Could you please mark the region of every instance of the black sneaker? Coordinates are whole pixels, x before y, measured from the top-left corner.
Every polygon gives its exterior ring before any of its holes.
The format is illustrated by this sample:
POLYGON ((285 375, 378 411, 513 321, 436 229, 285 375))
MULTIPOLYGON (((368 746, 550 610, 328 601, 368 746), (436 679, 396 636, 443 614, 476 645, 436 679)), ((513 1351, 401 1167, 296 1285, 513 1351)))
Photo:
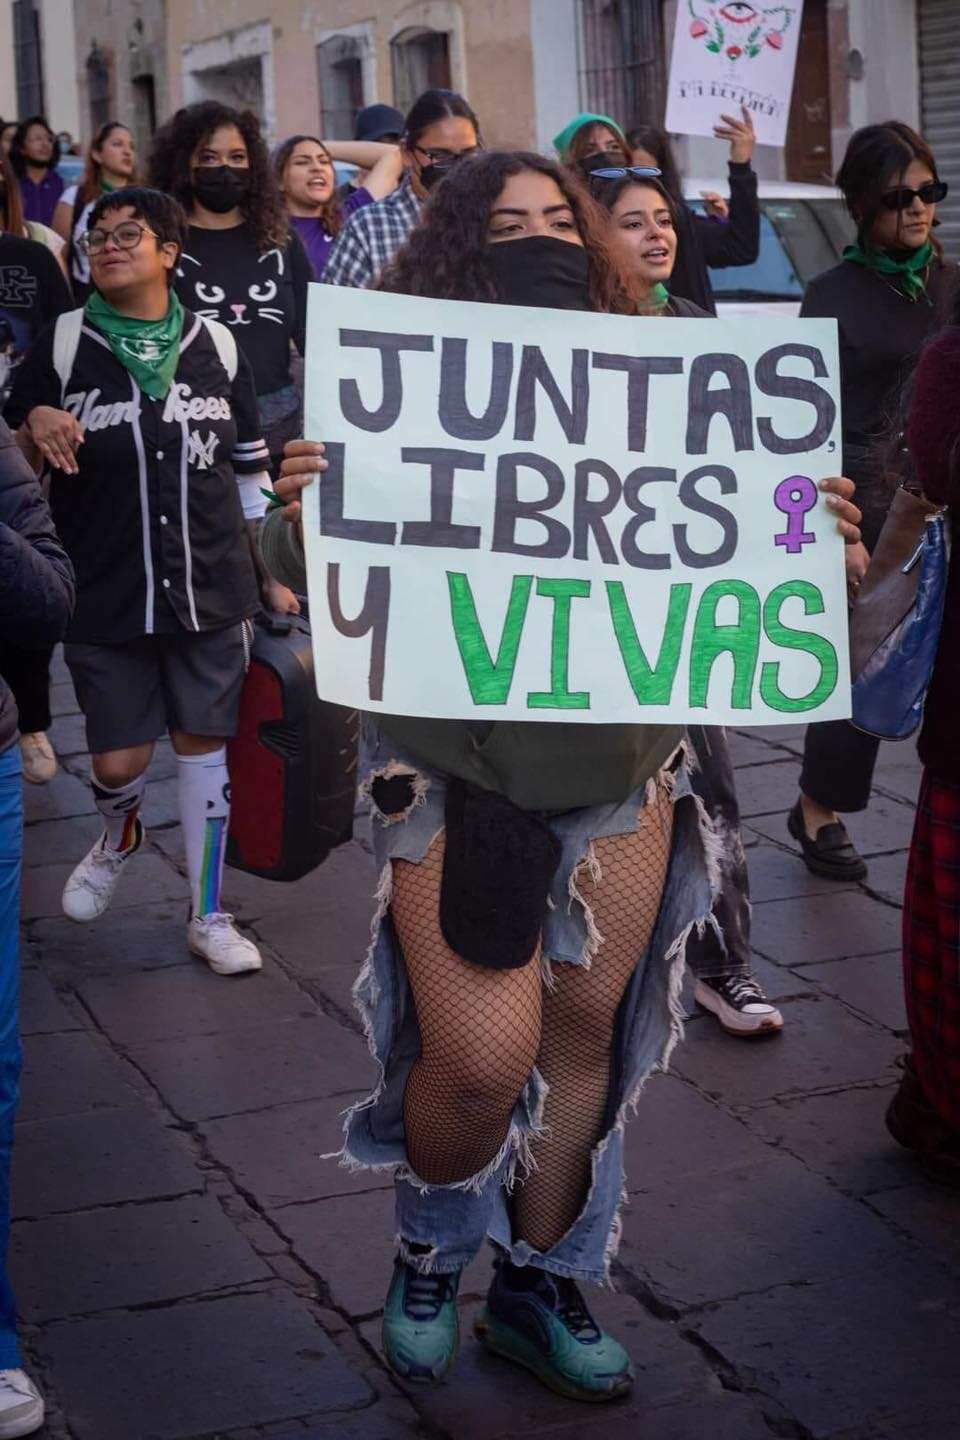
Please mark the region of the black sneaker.
POLYGON ((820 877, 841 882, 857 882, 867 878, 867 864, 856 850, 844 825, 840 821, 822 826, 818 829, 815 839, 811 839, 806 832, 800 800, 788 814, 787 827, 790 834, 800 845, 802 857, 809 870, 820 877))
POLYGON ((783 1015, 765 996, 756 978, 748 972, 722 976, 697 979, 695 993, 697 1003, 715 1015, 724 1031, 732 1035, 743 1037, 774 1034, 783 1028, 783 1015))

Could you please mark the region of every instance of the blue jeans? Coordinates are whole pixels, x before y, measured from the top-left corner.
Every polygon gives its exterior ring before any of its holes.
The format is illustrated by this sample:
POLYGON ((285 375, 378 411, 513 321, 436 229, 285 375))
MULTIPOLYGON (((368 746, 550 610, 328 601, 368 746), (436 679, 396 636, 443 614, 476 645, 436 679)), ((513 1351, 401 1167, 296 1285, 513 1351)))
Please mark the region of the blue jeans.
POLYGON ((10 1171, 22 1054, 19 1033, 19 922, 23 829, 22 770, 19 747, 15 744, 0 756, 0 1369, 17 1368, 20 1364, 14 1296, 7 1272, 7 1257, 10 1228, 10 1171))
POLYGON ((401 1254, 420 1269, 450 1272, 466 1266, 487 1239, 519 1265, 530 1264, 562 1276, 599 1281, 606 1279, 619 1236, 619 1212, 623 1188, 623 1128, 651 1071, 663 1067, 682 1030, 681 986, 686 945, 690 935, 706 926, 720 878, 717 846, 706 811, 692 791, 685 760, 619 803, 583 808, 544 817, 563 849, 542 927, 542 954, 547 966, 589 964, 593 946, 591 918, 576 889, 575 876, 598 838, 635 832, 641 810, 661 784, 673 799, 672 855, 653 937, 638 961, 622 1005, 615 1045, 608 1128, 592 1154, 592 1182, 578 1218, 557 1244, 542 1254, 512 1235, 509 1195, 518 1164, 524 1167, 531 1138, 541 1132, 546 1085, 535 1066, 516 1105, 510 1131, 500 1152, 482 1172, 454 1185, 426 1185, 409 1164, 404 1134, 403 1101, 407 1078, 420 1049, 419 1031, 403 957, 388 916, 393 860, 421 863, 444 826, 446 777, 383 735, 368 717, 360 757, 361 792, 369 792, 371 780, 403 774, 413 778, 413 803, 399 816, 374 815, 374 849, 381 876, 373 943, 354 992, 380 1076, 375 1092, 348 1113, 342 1162, 350 1168, 392 1170, 395 1179, 397 1228, 401 1254))

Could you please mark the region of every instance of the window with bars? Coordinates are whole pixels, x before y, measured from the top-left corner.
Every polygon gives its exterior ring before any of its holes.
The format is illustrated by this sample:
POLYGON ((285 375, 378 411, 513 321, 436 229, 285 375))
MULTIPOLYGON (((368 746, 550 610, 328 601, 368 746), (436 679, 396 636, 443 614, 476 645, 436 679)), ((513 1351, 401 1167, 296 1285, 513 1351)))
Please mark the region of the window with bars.
POLYGON ((38 11, 32 0, 13 0, 13 25, 17 102, 17 114, 22 117, 45 113, 45 100, 42 67, 42 57, 38 11))
POLYGON ((431 88, 452 88, 450 49, 450 38, 447 32, 419 27, 411 27, 397 35, 391 43, 394 96, 394 105, 406 114, 420 93, 431 88))
POLYGON ((111 84, 110 61, 107 55, 94 41, 86 60, 87 93, 91 132, 95 132, 112 118, 111 84))
POLYGON ((335 35, 316 46, 320 103, 320 135, 334 139, 349 139, 353 137, 356 117, 365 104, 361 45, 355 37, 344 35, 335 35))
POLYGON ((666 66, 664 49, 661 0, 578 0, 578 61, 580 104, 584 110, 610 115, 626 130, 640 124, 662 124, 666 66))

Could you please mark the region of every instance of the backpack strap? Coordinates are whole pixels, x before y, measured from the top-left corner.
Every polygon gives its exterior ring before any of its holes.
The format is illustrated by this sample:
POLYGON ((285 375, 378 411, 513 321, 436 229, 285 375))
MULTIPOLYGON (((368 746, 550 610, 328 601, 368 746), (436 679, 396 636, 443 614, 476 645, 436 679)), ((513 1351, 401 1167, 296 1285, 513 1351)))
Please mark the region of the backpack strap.
POLYGON ((63 400, 72 371, 79 343, 84 317, 83 307, 60 314, 56 319, 53 338, 53 365, 61 385, 61 401, 63 400))
POLYGON ((199 317, 213 340, 221 363, 226 371, 231 383, 234 379, 238 369, 238 352, 235 338, 229 328, 217 320, 199 317))

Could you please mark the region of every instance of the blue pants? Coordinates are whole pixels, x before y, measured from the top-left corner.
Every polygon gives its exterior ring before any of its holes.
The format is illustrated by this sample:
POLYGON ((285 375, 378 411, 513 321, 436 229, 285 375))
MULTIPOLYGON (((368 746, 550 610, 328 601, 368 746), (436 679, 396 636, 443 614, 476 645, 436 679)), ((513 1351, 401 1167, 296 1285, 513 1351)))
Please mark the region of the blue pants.
POLYGON ((0 756, 0 1370, 21 1366, 16 1327, 15 1300, 6 1268, 10 1228, 10 1171, 22 1054, 19 1033, 19 922, 23 827, 22 771, 19 747, 15 744, 0 756))

